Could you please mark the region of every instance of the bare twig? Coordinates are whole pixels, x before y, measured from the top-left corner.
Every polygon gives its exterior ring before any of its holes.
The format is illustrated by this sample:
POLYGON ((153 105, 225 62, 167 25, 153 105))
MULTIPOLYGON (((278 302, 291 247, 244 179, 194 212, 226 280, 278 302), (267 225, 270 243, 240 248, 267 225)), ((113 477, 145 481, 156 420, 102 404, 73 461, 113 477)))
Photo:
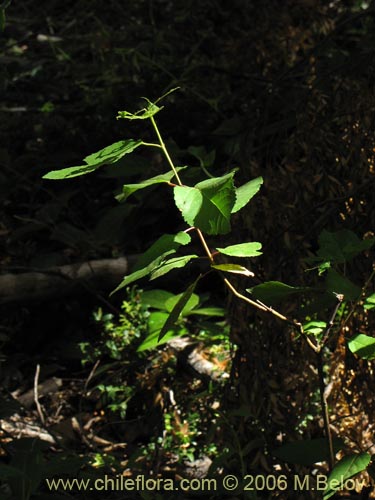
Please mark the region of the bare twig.
POLYGON ((43 425, 45 424, 45 419, 40 403, 39 404, 38 386, 40 371, 40 366, 41 365, 37 364, 35 373, 34 382, 34 400, 40 420, 43 425))

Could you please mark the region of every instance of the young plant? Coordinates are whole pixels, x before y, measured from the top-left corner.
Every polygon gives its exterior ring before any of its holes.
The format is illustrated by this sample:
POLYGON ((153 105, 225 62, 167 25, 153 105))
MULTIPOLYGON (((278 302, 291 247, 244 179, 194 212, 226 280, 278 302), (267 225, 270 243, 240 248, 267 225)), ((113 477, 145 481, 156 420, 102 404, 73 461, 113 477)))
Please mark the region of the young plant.
MULTIPOLYGON (((270 281, 240 292, 230 279, 231 275, 241 275, 250 278, 254 276, 253 272, 239 263, 237 259, 261 256, 261 243, 247 241, 228 246, 214 245, 208 238, 231 233, 231 217, 246 206, 260 189, 263 180, 260 176, 236 188, 234 181, 235 170, 218 177, 212 177, 205 167, 213 160, 202 156, 202 152, 193 150, 192 154, 199 158, 209 178, 190 186, 185 181, 186 166, 176 166, 166 147, 155 118, 162 109, 159 98, 154 103, 145 98, 146 106, 137 112, 122 111, 118 113, 117 119, 149 121, 157 137, 154 143, 131 139, 120 141, 84 158, 84 164, 47 173, 45 179, 67 179, 87 174, 109 164, 114 165, 126 155, 141 147, 154 148, 162 152, 169 166, 167 171, 137 183, 124 185, 116 200, 123 203, 136 192, 159 184, 167 187, 172 191, 175 205, 186 224, 186 229, 175 234, 164 234, 146 250, 136 263, 131 273, 127 275, 112 294, 138 280, 147 277, 152 280, 165 275, 175 269, 181 269, 202 256, 192 253, 177 254, 180 247, 187 246, 195 233, 199 241, 207 264, 206 272, 197 276, 179 296, 158 329, 155 339, 159 343, 171 331, 184 313, 200 280, 210 272, 218 273, 227 289, 238 298, 261 311, 271 314, 292 326, 316 354, 319 377, 319 387, 328 451, 321 450, 321 459, 327 459, 334 479, 338 470, 342 472, 342 460, 334 467, 336 447, 331 435, 327 403, 324 393, 323 353, 328 341, 337 315, 346 299, 359 302, 362 288, 354 288, 350 282, 335 269, 336 264, 342 264, 362 251, 367 250, 373 245, 374 239, 362 241, 350 232, 343 231, 338 234, 323 232, 320 239, 320 248, 316 260, 320 274, 327 271, 326 287, 327 305, 332 309, 328 321, 305 319, 304 323, 287 317, 266 303, 273 305, 288 296, 315 291, 307 288, 290 286, 280 282, 270 281)), ((349 343, 352 352, 368 357, 375 357, 375 341, 365 336, 357 337, 349 343)), ((356 463, 345 472, 346 478, 366 468, 370 458, 367 453, 343 458, 356 463)), ((373 296, 369 296, 365 305, 370 309, 374 303, 373 296)), ((329 498, 336 491, 329 487, 324 498, 329 498)))

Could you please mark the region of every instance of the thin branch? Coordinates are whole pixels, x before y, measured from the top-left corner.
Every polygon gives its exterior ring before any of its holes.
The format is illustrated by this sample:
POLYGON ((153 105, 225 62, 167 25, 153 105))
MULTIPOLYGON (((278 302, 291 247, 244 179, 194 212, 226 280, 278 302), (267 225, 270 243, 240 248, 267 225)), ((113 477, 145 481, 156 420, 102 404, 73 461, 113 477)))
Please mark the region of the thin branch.
POLYGON ((324 346, 327 342, 329 337, 329 334, 334 323, 335 318, 337 314, 339 308, 343 301, 344 297, 344 295, 340 294, 336 294, 338 301, 333 311, 330 319, 327 325, 326 330, 318 347, 320 352, 324 346))
POLYGON ((332 436, 330 426, 329 414, 327 400, 325 394, 325 388, 323 366, 322 353, 320 350, 317 354, 317 364, 318 368, 319 384, 321 404, 325 432, 328 443, 329 451, 329 456, 328 461, 329 469, 330 471, 334 468, 335 457, 334 453, 332 436))
POLYGON ((151 116, 150 119, 155 131, 159 141, 161 147, 165 155, 167 160, 171 167, 179 185, 181 186, 183 185, 171 158, 165 145, 162 138, 154 118, 155 117, 151 116))
POLYGON ((41 365, 37 364, 34 379, 34 400, 37 410, 40 419, 43 425, 45 424, 45 419, 39 400, 38 388, 40 371, 40 366, 41 365))

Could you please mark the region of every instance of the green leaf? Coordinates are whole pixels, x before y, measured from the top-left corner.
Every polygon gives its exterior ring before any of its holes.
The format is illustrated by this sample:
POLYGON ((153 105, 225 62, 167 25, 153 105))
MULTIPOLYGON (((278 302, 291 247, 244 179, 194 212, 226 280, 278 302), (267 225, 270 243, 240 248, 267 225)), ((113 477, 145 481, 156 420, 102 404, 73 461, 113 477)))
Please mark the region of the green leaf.
POLYGON ((375 242, 375 238, 360 240, 354 232, 346 229, 335 232, 331 232, 324 230, 321 233, 319 237, 319 243, 320 247, 317 253, 318 257, 325 261, 332 261, 338 263, 342 263, 351 259, 361 252, 372 247, 375 242))
POLYGON ((250 293, 257 299, 265 303, 270 304, 275 304, 283 300, 288 296, 301 293, 307 290, 306 288, 298 287, 294 287, 281 282, 275 281, 270 281, 259 285, 247 290, 250 293))
POLYGON ((322 334, 326 328, 327 324, 323 321, 311 321, 303 325, 303 331, 307 334, 312 334, 316 336, 318 336, 322 334))
POLYGON ((348 342, 348 346, 351 352, 358 355, 363 359, 370 360, 375 358, 375 338, 368 336, 364 334, 357 334, 351 338, 348 342))
POLYGON ((365 300, 364 306, 363 306, 365 310, 370 310, 375 308, 375 294, 371 294, 373 295, 368 296, 365 300))
POLYGON ((115 143, 99 151, 88 156, 84 160, 86 165, 70 167, 59 170, 51 171, 44 175, 43 178, 53 180, 66 179, 83 175, 93 172, 103 165, 109 164, 113 164, 120 160, 125 155, 133 151, 143 143, 139 140, 128 139, 130 140, 120 141, 115 143))
POLYGON ((121 289, 133 282, 138 280, 148 275, 156 268, 160 265, 164 258, 166 254, 161 255, 153 261, 148 264, 147 266, 133 272, 125 277, 121 283, 110 293, 110 297, 121 289))
POLYGON ((142 97, 148 104, 148 106, 140 110, 135 113, 131 113, 127 111, 119 111, 118 113, 117 120, 122 118, 130 120, 139 119, 143 120, 150 118, 160 111, 164 107, 160 107, 155 104, 164 98, 173 92, 174 92, 180 88, 178 87, 171 89, 161 96, 155 102, 151 102, 148 98, 142 97))
POLYGON ((327 500, 333 496, 336 492, 344 486, 345 481, 362 471, 366 469, 369 464, 371 459, 371 455, 367 453, 360 453, 347 456, 340 460, 333 469, 327 480, 328 485, 324 493, 323 500, 327 500))
POLYGON ((166 312, 158 311, 151 313, 148 322, 148 329, 149 333, 143 342, 139 346, 137 349, 137 352, 141 352, 146 350, 153 349, 158 346, 164 344, 173 338, 187 334, 188 332, 186 328, 182 326, 172 328, 168 331, 160 342, 158 341, 159 333, 166 322, 168 318, 169 314, 166 312))
POLYGON ((189 261, 193 259, 198 258, 198 256, 194 254, 189 255, 177 257, 166 260, 164 260, 160 263, 152 270, 150 279, 152 280, 164 275, 174 269, 184 267, 189 261))
POLYGON ((156 259, 161 256, 165 256, 172 253, 175 253, 178 248, 182 245, 186 245, 191 242, 191 238, 189 234, 182 231, 175 234, 164 234, 146 250, 143 254, 137 261, 134 267, 134 271, 141 269, 149 264, 156 259))
POLYGON ((249 277, 253 277, 255 275, 245 267, 237 264, 233 264, 229 263, 227 264, 219 264, 211 265, 211 267, 217 270, 236 274, 241 274, 249 277))
POLYGON ((229 232, 231 228, 230 223, 230 216, 235 200, 235 189, 233 183, 233 179, 234 171, 224 176, 206 180, 195 185, 195 187, 181 186, 174 187, 174 197, 177 208, 181 211, 184 219, 187 224, 198 228, 209 235, 225 234, 229 232))
POLYGON ((361 288, 353 283, 345 277, 341 275, 335 270, 331 268, 328 270, 325 284, 327 291, 337 294, 344 294, 344 300, 357 300, 362 292, 361 288))
MULTIPOLYGON (((288 443, 272 451, 272 454, 276 457, 286 462, 308 466, 318 462, 326 461, 329 457, 329 449, 327 441, 325 438, 318 438, 316 439, 299 441, 288 443)), ((344 445, 343 440, 334 437, 333 442, 333 449, 336 454, 344 445)))
MULTIPOLYGON (((167 234, 160 237, 138 260, 135 265, 131 274, 127 275, 124 279, 110 295, 115 293, 127 285, 152 273, 151 279, 155 279, 154 273, 158 270, 159 276, 168 272, 172 269, 165 269, 166 263, 165 258, 169 255, 175 253, 179 246, 188 244, 192 238, 186 233, 182 231, 174 235, 167 234)), ((179 262, 175 263, 175 267, 183 267, 186 263, 182 264, 179 260, 180 258, 176 258, 179 262)), ((194 256, 187 256, 191 258, 194 256)))
POLYGON ((252 242, 250 243, 244 243, 230 246, 223 248, 216 248, 219 252, 225 255, 239 257, 253 257, 258 256, 263 253, 258 251, 262 248, 262 244, 258 242, 252 242))
POLYGON ((132 152, 137 148, 143 144, 141 140, 128 139, 130 140, 120 141, 115 143, 102 149, 99 151, 88 156, 84 158, 85 163, 89 165, 95 165, 97 166, 107 164, 111 164, 115 163, 120 160, 124 156, 132 152))
POLYGON ((194 309, 187 313, 186 315, 198 315, 212 317, 221 317, 225 316, 225 310, 224 308, 216 307, 210 307, 206 308, 202 308, 194 309))
MULTIPOLYGON (((199 296, 193 293, 185 305, 181 313, 182 316, 185 316, 195 308, 199 305, 199 300, 200 302, 199 296)), ((166 309, 168 312, 172 312, 172 311, 181 298, 183 294, 182 293, 177 295, 176 295, 167 300, 166 304, 166 309)))
POLYGON ((201 277, 202 276, 198 276, 198 277, 186 290, 180 297, 178 301, 173 308, 167 320, 163 326, 159 333, 158 340, 159 342, 163 338, 170 329, 173 328, 180 315, 188 302, 192 296, 196 286, 201 277))
POLYGON ((171 298, 175 297, 174 294, 165 290, 157 289, 152 290, 143 292, 141 299, 143 304, 147 305, 152 308, 163 310, 166 310, 166 302, 171 298))
POLYGON ((148 102, 148 106, 139 110, 135 114, 127 111, 119 111, 116 119, 121 119, 134 120, 138 119, 141 120, 149 119, 160 111, 164 107, 160 107, 150 101, 146 98, 143 98, 148 102))
POLYGON ((236 189, 236 200, 234 205, 232 209, 232 214, 237 212, 244 207, 259 190, 263 182, 263 178, 261 176, 250 181, 236 189))
MULTIPOLYGON (((132 194, 142 189, 161 183, 169 183, 174 176, 174 171, 168 171, 168 172, 153 177, 136 184, 127 184, 123 185, 122 189, 122 193, 116 196, 117 201, 122 202, 126 201, 127 198, 132 194)), ((177 167, 176 170, 178 172, 186 168, 187 167, 177 167)))
POLYGON ((168 330, 161 340, 159 340, 159 331, 153 333, 147 336, 147 337, 140 345, 137 349, 137 352, 141 352, 147 350, 153 349, 168 342, 169 341, 174 338, 187 334, 189 332, 185 329, 176 329, 172 330, 168 330))

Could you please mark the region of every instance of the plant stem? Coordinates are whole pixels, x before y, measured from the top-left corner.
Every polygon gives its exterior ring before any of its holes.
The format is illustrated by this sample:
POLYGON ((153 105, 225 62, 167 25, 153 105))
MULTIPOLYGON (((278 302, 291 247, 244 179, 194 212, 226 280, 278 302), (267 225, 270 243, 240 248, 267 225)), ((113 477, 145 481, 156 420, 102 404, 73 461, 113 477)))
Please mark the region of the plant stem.
POLYGON ((180 178, 179 177, 176 169, 165 145, 162 138, 154 118, 155 117, 151 116, 150 119, 153 126, 157 135, 160 145, 165 155, 167 160, 173 171, 179 185, 181 186, 183 185, 180 178))
MULTIPOLYGON (((319 353, 319 347, 314 344, 304 333, 302 325, 295 320, 291 320, 277 311, 259 301, 260 300, 254 301, 239 292, 228 279, 223 277, 224 282, 229 289, 235 296, 251 305, 252 306, 262 311, 267 312, 282 320, 292 325, 304 337, 308 344, 315 352, 319 353)), ((178 175, 177 171, 165 145, 153 115, 150 119, 159 141, 160 146, 156 146, 161 147, 168 162, 173 171, 179 185, 183 185, 178 175)), ((214 257, 211 252, 204 236, 199 228, 195 228, 205 252, 211 264, 215 262, 214 257)))
POLYGON ((328 406, 325 394, 325 388, 323 367, 322 350, 317 353, 317 365, 318 369, 319 385, 321 404, 324 426, 326 437, 328 442, 329 454, 328 463, 330 472, 333 469, 334 465, 335 458, 334 454, 332 436, 330 427, 328 406))

